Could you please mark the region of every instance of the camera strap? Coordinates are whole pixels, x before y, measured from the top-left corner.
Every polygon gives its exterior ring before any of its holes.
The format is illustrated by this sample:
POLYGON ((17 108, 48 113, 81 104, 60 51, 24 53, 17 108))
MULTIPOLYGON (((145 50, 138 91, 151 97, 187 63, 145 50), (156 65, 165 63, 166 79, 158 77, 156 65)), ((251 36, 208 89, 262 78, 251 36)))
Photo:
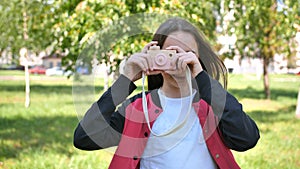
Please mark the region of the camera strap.
POLYGON ((190 101, 189 105, 188 110, 185 117, 183 121, 176 126, 172 128, 171 128, 165 132, 160 134, 155 133, 151 128, 150 123, 148 110, 147 101, 146 97, 144 84, 145 82, 145 73, 142 73, 142 102, 143 110, 147 125, 151 133, 155 136, 159 137, 166 136, 175 132, 184 126, 184 125, 187 121, 191 111, 192 107, 193 97, 192 98, 193 94, 192 85, 191 72, 189 68, 190 67, 187 67, 186 72, 187 83, 188 83, 190 94, 190 101))

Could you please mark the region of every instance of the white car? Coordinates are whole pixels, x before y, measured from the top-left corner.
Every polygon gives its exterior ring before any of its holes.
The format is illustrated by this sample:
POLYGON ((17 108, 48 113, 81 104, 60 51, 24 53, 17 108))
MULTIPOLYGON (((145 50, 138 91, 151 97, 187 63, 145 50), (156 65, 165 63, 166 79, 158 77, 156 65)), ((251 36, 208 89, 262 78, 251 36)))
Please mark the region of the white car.
POLYGON ((45 74, 48 76, 60 75, 64 75, 64 72, 61 67, 55 67, 47 69, 45 74))

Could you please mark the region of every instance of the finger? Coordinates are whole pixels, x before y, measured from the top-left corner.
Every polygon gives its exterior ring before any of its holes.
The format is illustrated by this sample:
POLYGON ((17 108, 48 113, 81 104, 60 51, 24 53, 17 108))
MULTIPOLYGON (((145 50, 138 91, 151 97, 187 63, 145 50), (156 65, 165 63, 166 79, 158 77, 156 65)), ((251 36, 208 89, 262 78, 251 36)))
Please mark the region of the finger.
POLYGON ((165 73, 172 75, 174 75, 178 73, 178 70, 166 70, 165 73))
POLYGON ((169 70, 164 72, 170 75, 175 78, 178 78, 186 76, 185 75, 185 73, 181 71, 177 70, 169 70))
POLYGON ((144 54, 142 55, 145 61, 145 63, 147 66, 147 71, 150 71, 148 70, 153 71, 153 60, 150 56, 149 54, 144 54))
POLYGON ((199 61, 196 55, 192 53, 188 53, 190 52, 186 53, 179 53, 177 57, 181 59, 181 60, 186 62, 186 64, 195 64, 199 62, 199 61))
POLYGON ((170 61, 170 64, 173 69, 176 70, 177 68, 178 57, 176 56, 177 57, 172 57, 170 61))
POLYGON ((142 63, 143 67, 143 69, 141 69, 145 72, 149 70, 149 67, 147 59, 144 55, 143 57, 140 58, 140 63, 142 63))
POLYGON ((149 71, 148 70, 147 75, 155 75, 163 73, 164 72, 160 70, 157 70, 153 71, 149 71))
POLYGON ((137 61, 133 62, 136 63, 134 64, 138 66, 140 70, 145 71, 147 70, 145 64, 141 61, 137 61))
POLYGON ((146 58, 149 69, 151 72, 153 69, 153 61, 151 57, 147 54, 145 57, 146 58))
POLYGON ((144 46, 143 51, 142 49, 142 53, 146 53, 149 49, 150 46, 156 45, 159 43, 156 41, 152 41, 150 42, 144 46))
POLYGON ((135 65, 139 67, 139 69, 141 69, 143 71, 147 71, 148 66, 147 62, 144 57, 140 54, 135 54, 137 55, 133 55, 131 59, 130 57, 130 63, 128 59, 128 64, 135 65))
POLYGON ((194 78, 199 72, 201 72, 203 69, 198 58, 196 57, 189 57, 185 59, 185 60, 191 71, 194 78))
POLYGON ((144 53, 140 53, 140 55, 139 59, 141 59, 141 60, 145 66, 147 68, 145 69, 150 69, 150 65, 151 65, 150 61, 151 61, 149 58, 149 54, 144 53))
POLYGON ((180 71, 182 70, 182 59, 183 55, 181 54, 179 54, 177 55, 176 68, 179 72, 180 71))
POLYGON ((186 60, 181 59, 180 61, 180 65, 179 66, 182 71, 184 71, 185 70, 187 65, 186 60))
POLYGON ((185 53, 185 52, 181 47, 177 46, 170 46, 165 49, 170 50, 175 50, 179 53, 185 53))
POLYGON ((178 67, 180 71, 185 71, 186 67, 187 63, 186 65, 186 60, 182 59, 184 58, 179 58, 178 67))

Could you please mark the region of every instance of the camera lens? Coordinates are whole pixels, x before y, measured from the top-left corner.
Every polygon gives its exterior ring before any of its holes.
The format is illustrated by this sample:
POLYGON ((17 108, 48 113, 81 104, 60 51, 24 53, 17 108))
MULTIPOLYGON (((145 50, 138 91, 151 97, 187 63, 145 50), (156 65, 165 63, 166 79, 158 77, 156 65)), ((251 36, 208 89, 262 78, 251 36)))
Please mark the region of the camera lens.
POLYGON ((167 62, 167 57, 163 54, 160 54, 156 55, 155 59, 155 63, 160 66, 162 66, 166 64, 167 62))

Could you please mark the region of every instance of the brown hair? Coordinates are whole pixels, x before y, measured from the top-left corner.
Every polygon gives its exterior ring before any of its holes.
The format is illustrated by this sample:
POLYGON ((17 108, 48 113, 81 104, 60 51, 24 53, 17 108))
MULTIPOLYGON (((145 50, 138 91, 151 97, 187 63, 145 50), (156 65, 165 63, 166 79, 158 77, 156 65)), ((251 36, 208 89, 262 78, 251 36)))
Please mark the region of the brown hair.
MULTIPOLYGON (((212 77, 217 80, 222 82, 225 90, 227 86, 227 70, 222 60, 218 57, 204 37, 197 28, 187 21, 181 18, 175 17, 176 18, 171 18, 166 21, 160 25, 153 37, 153 41, 158 41, 158 46, 162 47, 168 35, 176 31, 181 31, 189 33, 194 36, 197 44, 199 56, 200 63, 204 70, 212 77)), ((163 83, 163 78, 161 74, 157 75, 152 75, 148 76, 148 90, 156 89, 161 87, 163 83)))

